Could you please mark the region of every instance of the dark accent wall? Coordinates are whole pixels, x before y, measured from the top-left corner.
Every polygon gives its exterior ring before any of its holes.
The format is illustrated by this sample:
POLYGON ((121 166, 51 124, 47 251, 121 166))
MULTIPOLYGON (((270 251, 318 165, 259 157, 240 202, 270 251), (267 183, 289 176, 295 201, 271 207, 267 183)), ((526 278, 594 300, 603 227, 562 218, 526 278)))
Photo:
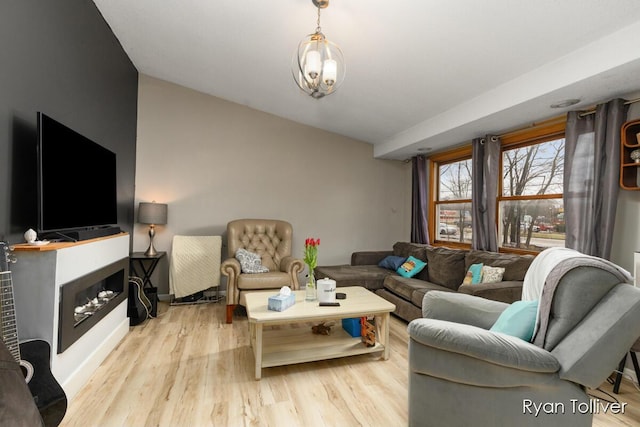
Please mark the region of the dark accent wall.
MULTIPOLYGON (((12 0, 0 2, 0 150, 0 238, 10 243, 22 242, 24 230, 37 227, 37 162, 36 153, 37 133, 36 112, 41 111, 94 141, 116 153, 118 182, 118 219, 121 229, 132 233, 134 218, 134 189, 136 142, 138 73, 93 2, 89 0, 12 0)), ((74 168, 71 164, 59 166, 74 168)), ((91 192, 91 183, 86 184, 91 192)))

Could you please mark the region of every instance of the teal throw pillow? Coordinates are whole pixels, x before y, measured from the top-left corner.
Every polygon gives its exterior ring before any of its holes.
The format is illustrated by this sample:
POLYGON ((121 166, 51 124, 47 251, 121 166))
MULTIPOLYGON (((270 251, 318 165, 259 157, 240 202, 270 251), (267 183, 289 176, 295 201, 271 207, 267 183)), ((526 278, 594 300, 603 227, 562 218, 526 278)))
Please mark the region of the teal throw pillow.
POLYGON ((494 332, 499 332, 516 337, 524 340, 530 343, 533 336, 534 329, 537 313, 538 305, 538 301, 516 301, 509 306, 499 317, 490 330, 494 332))
POLYGON ((483 268, 483 264, 481 263, 477 263, 479 264, 472 264, 469 268, 469 270, 472 274, 472 280, 471 284, 476 284, 481 283, 482 279, 483 268))
POLYGON ((404 263, 406 259, 405 257, 391 255, 386 257, 382 260, 380 262, 378 265, 379 267, 395 271, 404 263))
POLYGON ((401 266, 397 268, 396 272, 402 276, 409 278, 414 276, 424 269, 427 263, 416 258, 410 255, 406 260, 401 266))

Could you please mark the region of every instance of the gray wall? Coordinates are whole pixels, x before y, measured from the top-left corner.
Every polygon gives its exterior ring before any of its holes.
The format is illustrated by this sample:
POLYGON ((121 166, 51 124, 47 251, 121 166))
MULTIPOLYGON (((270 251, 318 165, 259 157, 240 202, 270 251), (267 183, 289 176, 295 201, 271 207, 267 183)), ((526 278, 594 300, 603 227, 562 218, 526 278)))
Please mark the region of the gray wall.
MULTIPOLYGON (((225 243, 226 222, 241 218, 270 218, 287 220, 294 226, 293 254, 301 258, 305 237, 321 238, 318 265, 349 264, 351 252, 358 250, 389 250, 397 240, 408 241, 410 236, 410 199, 411 187, 410 164, 399 161, 373 159, 373 145, 294 122, 141 74, 139 88, 138 133, 136 179, 136 203, 154 201, 168 203, 168 225, 157 227, 154 243, 157 250, 170 252, 173 235, 222 235, 225 243)), ((134 250, 145 250, 148 244, 147 226, 135 224, 134 250)), ((159 277, 153 280, 162 295, 168 291, 167 265, 165 261, 158 268, 159 277)))
POLYGON ((0 237, 11 243, 22 242, 24 230, 37 226, 36 181, 36 112, 41 111, 116 153, 118 172, 118 224, 126 231, 131 231, 133 222, 137 104, 137 72, 92 1, 83 0, 21 0, 0 2, 0 51, 2 55, 0 75, 0 237))

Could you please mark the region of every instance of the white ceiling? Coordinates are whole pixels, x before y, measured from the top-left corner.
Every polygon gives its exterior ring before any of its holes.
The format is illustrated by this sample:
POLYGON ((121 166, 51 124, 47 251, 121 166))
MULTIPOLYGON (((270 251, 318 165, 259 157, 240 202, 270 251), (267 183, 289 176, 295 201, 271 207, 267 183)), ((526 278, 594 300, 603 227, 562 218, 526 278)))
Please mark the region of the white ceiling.
POLYGON ((374 156, 381 158, 404 159, 416 154, 418 149, 436 150, 456 145, 493 131, 499 133, 562 114, 566 109, 549 109, 551 103, 573 97, 582 101, 571 109, 593 106, 596 102, 640 92, 640 0, 387 0, 332 0, 328 8, 321 11, 321 27, 327 38, 341 46, 347 66, 346 78, 339 91, 318 101, 304 94, 293 81, 290 61, 300 39, 315 30, 317 10, 309 0, 93 0, 139 72, 305 124, 374 144, 374 156))

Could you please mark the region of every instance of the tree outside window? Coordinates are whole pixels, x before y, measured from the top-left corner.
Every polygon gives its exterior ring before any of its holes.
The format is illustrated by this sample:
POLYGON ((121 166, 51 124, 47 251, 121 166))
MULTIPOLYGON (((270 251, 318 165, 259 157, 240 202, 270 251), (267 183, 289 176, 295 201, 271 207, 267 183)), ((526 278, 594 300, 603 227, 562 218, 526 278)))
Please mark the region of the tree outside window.
MULTIPOLYGON (((500 251, 515 252, 538 252, 548 247, 557 246, 564 247, 565 233, 563 198, 564 137, 566 116, 558 116, 500 136, 502 147, 498 196, 496 203, 498 211, 496 226, 500 251)), ((435 243, 470 248, 472 240, 471 207, 472 197, 472 150, 470 144, 429 156, 431 187, 429 213, 430 235, 435 237, 435 243)))
POLYGON ((499 221, 499 241, 501 247, 533 251, 540 251, 548 247, 557 246, 564 247, 565 233, 562 191, 563 191, 564 138, 553 139, 512 148, 504 148, 502 154, 502 172, 501 191, 498 203, 499 221))
POLYGON ((471 222, 472 163, 470 158, 438 165, 438 199, 436 203, 436 240, 440 240, 470 244, 472 235, 471 222))

